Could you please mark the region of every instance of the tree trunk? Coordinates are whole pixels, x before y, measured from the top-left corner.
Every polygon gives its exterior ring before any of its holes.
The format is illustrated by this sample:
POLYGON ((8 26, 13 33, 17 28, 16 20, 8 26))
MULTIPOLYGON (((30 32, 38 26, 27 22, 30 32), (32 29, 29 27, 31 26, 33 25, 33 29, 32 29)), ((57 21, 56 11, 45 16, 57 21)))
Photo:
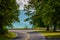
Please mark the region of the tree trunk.
POLYGON ((0 34, 3 34, 3 27, 4 26, 0 25, 0 34))
POLYGON ((55 25, 53 31, 56 31, 56 27, 55 25))
POLYGON ((48 25, 46 30, 49 31, 49 25, 48 25))
POLYGON ((6 29, 5 31, 3 25, 0 24, 0 34, 5 34, 6 33, 6 29))
POLYGON ((53 31, 56 31, 57 21, 56 21, 53 23, 54 27, 53 31))

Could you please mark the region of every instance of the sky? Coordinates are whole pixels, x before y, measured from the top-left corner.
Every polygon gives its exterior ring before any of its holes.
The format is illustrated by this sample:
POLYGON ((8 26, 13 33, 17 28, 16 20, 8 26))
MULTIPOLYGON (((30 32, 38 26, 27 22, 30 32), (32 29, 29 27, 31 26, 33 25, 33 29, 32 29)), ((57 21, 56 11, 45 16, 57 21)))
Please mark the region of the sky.
POLYGON ((29 28, 33 27, 31 26, 33 25, 29 24, 29 21, 25 22, 24 21, 25 18, 27 18, 27 16, 23 14, 26 12, 22 9, 24 9, 24 4, 28 4, 27 1, 29 0, 16 0, 17 2, 20 6, 19 8, 20 12, 19 18, 20 22, 21 23, 16 22, 13 24, 14 28, 24 28, 26 26, 29 28))
POLYGON ((19 9, 22 10, 24 9, 24 4, 28 4, 28 0, 16 0, 19 5, 20 5, 19 9))

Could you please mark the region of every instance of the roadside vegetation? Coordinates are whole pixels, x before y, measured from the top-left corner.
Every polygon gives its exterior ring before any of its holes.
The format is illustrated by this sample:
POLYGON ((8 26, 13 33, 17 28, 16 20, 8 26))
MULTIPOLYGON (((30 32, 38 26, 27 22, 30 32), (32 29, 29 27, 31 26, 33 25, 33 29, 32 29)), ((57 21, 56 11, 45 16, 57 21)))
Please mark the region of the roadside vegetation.
POLYGON ((60 38, 60 31, 55 32, 51 31, 35 31, 38 32, 41 34, 42 34, 47 38, 60 38))
POLYGON ((0 33, 0 40, 10 40, 16 37, 16 34, 12 32, 9 32, 9 33, 1 35, 0 33))
POLYGON ((53 29, 49 28, 51 30, 47 31, 46 32, 46 28, 35 28, 35 31, 33 32, 37 32, 43 35, 47 38, 60 38, 60 30, 58 28, 57 31, 53 31, 53 29))

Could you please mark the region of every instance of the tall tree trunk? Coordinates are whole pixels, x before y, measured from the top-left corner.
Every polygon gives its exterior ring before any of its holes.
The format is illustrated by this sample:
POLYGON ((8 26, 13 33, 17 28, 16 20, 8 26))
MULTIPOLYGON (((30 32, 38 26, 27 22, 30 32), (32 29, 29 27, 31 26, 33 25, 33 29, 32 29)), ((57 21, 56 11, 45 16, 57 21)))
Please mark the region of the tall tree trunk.
POLYGON ((49 26, 48 24, 46 31, 49 31, 49 26))
POLYGON ((56 26, 54 24, 54 28, 53 31, 56 31, 56 26))
POLYGON ((0 23, 0 34, 3 34, 3 27, 0 23))
POLYGON ((3 25, 0 24, 0 34, 4 34, 7 33, 7 30, 5 30, 3 25))
POLYGON ((57 21, 56 21, 53 23, 54 27, 53 31, 56 31, 57 21))

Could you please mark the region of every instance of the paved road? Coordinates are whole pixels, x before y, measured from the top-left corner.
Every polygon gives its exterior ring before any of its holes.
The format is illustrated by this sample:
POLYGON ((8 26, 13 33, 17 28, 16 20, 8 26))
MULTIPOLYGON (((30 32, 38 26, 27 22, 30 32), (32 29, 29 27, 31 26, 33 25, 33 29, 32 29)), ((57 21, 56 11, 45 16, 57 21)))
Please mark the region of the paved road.
POLYGON ((22 31, 23 30, 8 30, 15 33, 16 33, 16 38, 12 39, 13 40, 25 40, 26 36, 27 38, 27 33, 22 31))
POLYGON ((17 35, 17 37, 11 40, 45 40, 45 37, 42 35, 38 33, 34 32, 34 30, 9 30, 16 33, 17 35))
POLYGON ((45 38, 42 34, 35 32, 29 32, 30 36, 29 40, 45 40, 45 38))

